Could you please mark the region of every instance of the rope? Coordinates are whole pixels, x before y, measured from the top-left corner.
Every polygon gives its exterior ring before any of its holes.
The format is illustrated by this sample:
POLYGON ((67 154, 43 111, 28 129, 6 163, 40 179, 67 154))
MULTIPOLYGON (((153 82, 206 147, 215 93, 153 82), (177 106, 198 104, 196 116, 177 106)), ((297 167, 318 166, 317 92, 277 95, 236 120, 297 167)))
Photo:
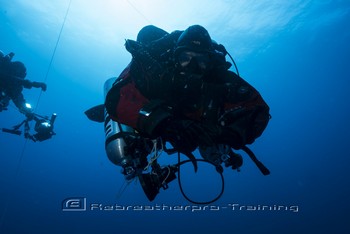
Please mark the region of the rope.
MULTIPOLYGON (((49 72, 50 72, 54 57, 55 57, 56 52, 61 36, 63 29, 65 25, 66 20, 69 12, 72 0, 70 0, 67 8, 63 22, 57 39, 52 56, 51 55, 51 60, 50 60, 48 68, 44 79, 44 84, 47 81, 49 72)), ((41 89, 37 102, 37 106, 35 108, 36 110, 38 106, 41 98, 42 94, 43 91, 41 89)))
MULTIPOLYGON (((150 158, 150 160, 147 166, 143 169, 144 171, 148 170, 148 169, 153 163, 155 161, 158 159, 163 151, 163 143, 161 142, 161 148, 158 152, 157 141, 159 140, 155 139, 157 140, 153 140, 153 147, 151 151, 150 155, 154 155, 150 158)), ((160 140, 161 141, 161 137, 160 140)))
POLYGON ((141 18, 142 17, 150 24, 152 24, 152 22, 143 14, 128 0, 125 1, 128 3, 140 16, 141 14, 141 18))

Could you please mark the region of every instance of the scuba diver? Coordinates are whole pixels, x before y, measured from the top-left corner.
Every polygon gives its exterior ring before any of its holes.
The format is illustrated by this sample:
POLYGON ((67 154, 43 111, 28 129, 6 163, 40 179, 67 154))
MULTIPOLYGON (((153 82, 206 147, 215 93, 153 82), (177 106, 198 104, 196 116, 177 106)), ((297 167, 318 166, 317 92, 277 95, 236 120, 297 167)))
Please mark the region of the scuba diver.
POLYGON ((52 114, 51 118, 45 117, 34 113, 31 105, 27 103, 22 93, 23 88, 31 89, 32 88, 41 88, 42 91, 46 91, 47 87, 45 83, 32 81, 25 79, 26 75, 26 67, 21 61, 12 61, 15 54, 12 52, 6 55, 0 50, 0 112, 8 109, 8 106, 11 100, 22 114, 23 113, 27 118, 19 124, 14 126, 12 129, 2 128, 3 132, 19 135, 23 133, 18 129, 24 125, 25 137, 34 141, 43 141, 48 139, 55 135, 53 131, 53 125, 56 118, 56 114, 52 114), (29 121, 35 121, 35 134, 30 134, 29 121))
POLYGON ((33 82, 25 79, 26 75, 26 67, 22 62, 18 61, 12 61, 14 54, 12 52, 5 56, 0 50, 0 89, 1 93, 0 100, 0 112, 7 109, 10 100, 14 101, 13 102, 20 111, 25 114, 29 111, 28 106, 25 105, 26 103, 22 93, 23 88, 31 89, 33 87, 42 89, 42 91, 46 91, 47 87, 45 83, 37 82, 33 82))
MULTIPOLYGON (((222 164, 235 170, 239 170, 243 163, 242 155, 235 153, 232 149, 245 151, 256 164, 264 175, 269 175, 269 171, 255 156, 246 145, 251 144, 262 134, 270 119, 269 108, 257 90, 240 77, 237 69, 237 74, 228 69, 233 65, 224 59, 228 53, 223 45, 219 44, 212 40, 207 30, 199 25, 193 25, 183 31, 176 31, 169 33, 150 24, 139 31, 136 41, 126 40, 126 50, 132 54, 132 61, 116 80, 108 80, 105 85, 105 104, 90 109, 86 113, 90 119, 99 122, 105 121, 106 143, 106 149, 109 159, 117 165, 122 166, 125 177, 129 179, 137 176, 149 200, 153 200, 159 192, 160 188, 166 189, 169 182, 176 178, 175 172, 180 178, 180 166, 186 162, 192 162, 196 172, 197 168, 197 161, 204 161, 214 165, 222 177, 222 164), (157 163, 158 151, 164 151, 170 154, 176 152, 186 155, 190 159, 175 165, 162 167, 157 163), (198 148, 203 159, 196 159, 192 153, 198 148), (150 173, 143 173, 149 166, 153 168, 150 173), (172 145, 173 149, 166 148, 167 142, 172 145), (147 155, 154 155, 148 160, 147 155), (101 114, 105 108, 105 116, 101 114)), ((193 201, 184 194, 179 180, 180 189, 186 199, 194 203, 207 204, 193 201)))

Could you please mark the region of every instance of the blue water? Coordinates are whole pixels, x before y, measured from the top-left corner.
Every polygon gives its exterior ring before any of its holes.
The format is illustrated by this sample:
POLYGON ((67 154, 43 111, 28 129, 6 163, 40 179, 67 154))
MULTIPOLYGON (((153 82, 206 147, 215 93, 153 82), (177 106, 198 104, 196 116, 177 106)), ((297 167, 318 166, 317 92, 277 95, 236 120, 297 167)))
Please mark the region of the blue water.
MULTIPOLYGON (((28 102, 35 106, 37 114, 49 115, 55 111, 58 117, 55 126, 56 136, 45 142, 26 142, 24 137, 0 133, 0 233, 212 233, 349 233, 349 178, 350 100, 349 95, 350 81, 350 2, 346 0, 294 1, 196 1, 107 1, 94 1, 72 0, 70 8, 55 52, 55 47, 68 5, 70 1, 20 0, 0 0, 0 48, 4 53, 15 52, 14 59, 26 63, 28 79, 47 82, 48 90, 40 95, 39 89, 25 90, 24 94, 28 102), (264 177, 247 157, 241 173, 225 169, 225 192, 221 199, 207 207, 190 204, 182 197, 177 182, 171 182, 167 191, 162 190, 154 202, 148 202, 138 182, 132 182, 120 196, 119 191, 125 181, 119 170, 105 155, 103 126, 88 120, 83 113, 86 109, 103 102, 103 85, 105 80, 119 74, 132 58, 123 45, 126 38, 136 39, 137 31, 147 24, 154 24, 167 30, 184 29, 192 24, 201 24, 207 28, 213 39, 223 44, 236 60, 242 77, 258 89, 271 108, 272 119, 263 135, 250 147, 271 171, 271 175, 264 177), (87 211, 63 211, 62 206, 68 198, 79 198, 86 201, 87 211), (91 208, 101 205, 105 210, 91 208), (278 205, 288 210, 277 210, 278 205), (266 205, 273 210, 262 209, 266 205)), ((189 164, 183 168, 182 179, 188 195, 200 200, 213 198, 220 190, 220 179, 211 166, 200 164, 199 173, 195 175, 189 164)), ((11 104, 9 111, 0 113, 0 127, 11 127, 24 119, 11 104)), ((163 154, 161 159, 166 163, 176 162, 176 157, 163 154)))

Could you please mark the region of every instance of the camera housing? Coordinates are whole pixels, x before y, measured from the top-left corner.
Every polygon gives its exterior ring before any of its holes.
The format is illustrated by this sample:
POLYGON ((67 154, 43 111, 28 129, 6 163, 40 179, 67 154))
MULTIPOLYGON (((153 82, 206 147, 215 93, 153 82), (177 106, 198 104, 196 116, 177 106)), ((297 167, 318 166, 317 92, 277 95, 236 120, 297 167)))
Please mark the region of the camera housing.
POLYGON ((56 134, 53 131, 54 123, 57 116, 54 112, 51 117, 49 121, 45 119, 35 119, 36 123, 34 129, 37 133, 33 135, 34 140, 36 141, 40 141, 40 142, 51 138, 51 137, 56 134))

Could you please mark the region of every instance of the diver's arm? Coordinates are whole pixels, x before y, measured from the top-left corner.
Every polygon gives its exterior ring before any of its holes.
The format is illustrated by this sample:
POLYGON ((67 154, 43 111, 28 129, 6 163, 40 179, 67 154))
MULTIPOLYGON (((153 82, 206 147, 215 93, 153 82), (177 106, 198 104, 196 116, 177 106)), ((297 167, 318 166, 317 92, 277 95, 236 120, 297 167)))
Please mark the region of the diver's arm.
POLYGON ((168 53, 168 56, 172 55, 173 50, 179 37, 183 31, 176 30, 178 31, 175 31, 170 34, 166 35, 159 39, 151 42, 150 44, 146 46, 147 51, 149 52, 151 56, 158 60, 163 60, 167 58, 164 58, 166 53, 168 53))
POLYGON ((21 84, 24 88, 31 89, 32 87, 36 88, 40 88, 44 91, 46 91, 47 87, 45 83, 39 82, 35 82, 35 81, 33 82, 29 80, 25 80, 18 78, 17 79, 21 84))
POLYGON ((15 90, 12 90, 9 94, 10 97, 17 108, 22 112, 26 107, 26 101, 22 93, 22 88, 19 88, 15 90))
POLYGON ((46 91, 47 87, 48 86, 44 83, 40 82, 34 82, 36 81, 32 82, 32 87, 39 88, 43 89, 42 90, 42 91, 46 91))
POLYGON ((173 75, 166 67, 163 63, 157 60, 152 56, 149 53, 146 47, 141 43, 131 40, 127 40, 125 45, 127 50, 132 54, 133 58, 130 67, 130 73, 138 88, 145 97, 150 98, 164 98, 162 94, 169 93, 168 91, 171 86, 172 79, 173 75))
POLYGON ((16 95, 17 96, 12 97, 12 100, 15 105, 22 114, 26 115, 26 117, 32 119, 33 117, 33 110, 31 106, 27 104, 25 99, 24 98, 23 94, 21 92, 16 95))

